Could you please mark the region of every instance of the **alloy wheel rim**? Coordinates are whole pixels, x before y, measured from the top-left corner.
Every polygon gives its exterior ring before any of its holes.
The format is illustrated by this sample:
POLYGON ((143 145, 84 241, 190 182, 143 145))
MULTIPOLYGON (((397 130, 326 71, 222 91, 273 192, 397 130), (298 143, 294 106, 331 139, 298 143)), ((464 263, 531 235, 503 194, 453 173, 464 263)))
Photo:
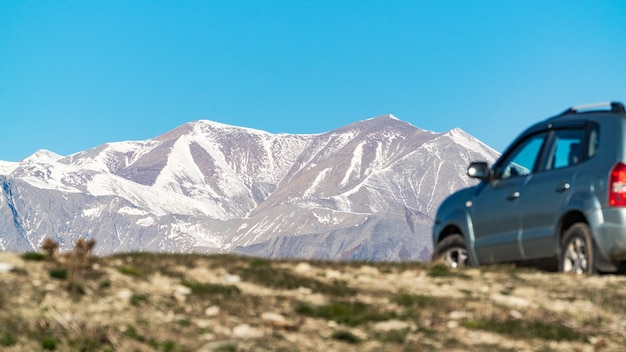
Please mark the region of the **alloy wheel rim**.
POLYGON ((462 267, 466 265, 468 259, 467 250, 463 248, 452 248, 446 252, 444 260, 445 260, 446 264, 453 268, 462 267))
POLYGON ((587 272, 588 266, 588 253, 586 243, 580 238, 575 238, 571 241, 570 241, 565 252, 564 261, 563 272, 572 272, 578 274, 582 274, 587 272))

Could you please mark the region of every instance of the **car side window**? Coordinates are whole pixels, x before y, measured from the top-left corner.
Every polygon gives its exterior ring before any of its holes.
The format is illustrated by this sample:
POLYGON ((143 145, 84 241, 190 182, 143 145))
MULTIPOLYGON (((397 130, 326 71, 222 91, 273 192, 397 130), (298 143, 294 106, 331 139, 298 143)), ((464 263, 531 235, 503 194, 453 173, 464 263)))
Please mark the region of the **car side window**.
POLYGON ((573 166, 582 162, 582 150, 585 134, 585 129, 566 129, 564 130, 555 130, 550 154, 548 157, 547 169, 558 169, 573 166))
POLYGON ((535 170, 542 147, 547 135, 546 133, 543 133, 532 136, 524 141, 516 147, 502 165, 497 169, 497 176, 502 179, 507 179, 512 177, 528 175, 532 173, 535 170))

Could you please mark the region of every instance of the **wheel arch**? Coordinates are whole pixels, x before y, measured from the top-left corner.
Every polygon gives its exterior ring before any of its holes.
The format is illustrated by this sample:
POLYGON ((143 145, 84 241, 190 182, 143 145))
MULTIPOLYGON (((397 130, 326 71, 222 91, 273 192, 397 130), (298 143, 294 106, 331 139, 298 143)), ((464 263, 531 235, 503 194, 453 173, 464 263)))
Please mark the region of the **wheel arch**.
POLYGON ((435 232, 433 238, 433 249, 439 243, 450 236, 457 235, 463 237, 467 248, 469 258, 468 258, 470 265, 476 265, 477 261, 474 251, 474 245, 471 219, 467 213, 463 211, 454 211, 445 221, 440 223, 435 226, 435 232))
POLYGON ((591 231, 591 238, 594 254, 595 265, 597 269, 603 272, 614 272, 618 270, 618 264, 612 262, 599 252, 593 233, 593 228, 590 222, 581 210, 571 210, 562 216, 556 231, 558 236, 557 249, 559 256, 562 251, 563 241, 567 230, 573 225, 577 223, 583 223, 589 226, 589 231, 591 231))
POLYGON ((447 226, 442 229, 439 233, 439 236, 437 242, 440 242, 445 239, 445 238, 455 234, 462 235, 460 236, 466 237, 460 227, 454 224, 448 224, 447 226))
POLYGON ((589 225, 588 221, 584 214, 579 210, 570 210, 561 217, 558 225, 556 231, 558 243, 557 244, 559 251, 565 234, 570 227, 576 223, 580 223, 581 222, 589 225))

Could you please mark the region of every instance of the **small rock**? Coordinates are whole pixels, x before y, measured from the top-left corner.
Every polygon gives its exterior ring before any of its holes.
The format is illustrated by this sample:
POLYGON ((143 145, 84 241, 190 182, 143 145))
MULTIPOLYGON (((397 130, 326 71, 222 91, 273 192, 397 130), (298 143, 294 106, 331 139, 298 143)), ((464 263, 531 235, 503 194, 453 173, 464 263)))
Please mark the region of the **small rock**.
POLYGON ((267 322, 282 322, 286 321, 286 318, 282 315, 277 313, 265 312, 266 313, 262 313, 261 316, 262 320, 266 321, 267 322))
POLYGON ((452 311, 449 315, 450 319, 457 320, 463 319, 471 317, 471 314, 468 313, 463 311, 452 311))
POLYGON ((330 279, 339 279, 341 276, 341 272, 334 270, 330 270, 326 272, 326 277, 330 279))
POLYGON ((0 273, 7 272, 11 271, 13 269, 13 265, 12 265, 8 263, 0 263, 0 273))
POLYGON ((241 280, 240 276, 237 275, 225 274, 223 278, 225 282, 230 284, 239 283, 241 280))
POLYGON ((301 262, 295 266, 294 271, 297 273, 305 273, 311 271, 312 269, 311 265, 307 263, 303 262, 301 262))
POLYGON ((520 312, 516 310, 512 310, 511 312, 510 310, 510 316, 515 319, 519 320, 523 318, 523 314, 520 312))
POLYGON ((387 320, 389 321, 384 321, 376 323, 374 326, 374 330, 380 332, 388 332, 393 331, 404 330, 409 329, 409 325, 407 322, 398 320, 387 320))
POLYGON ((131 290, 127 289, 121 289, 117 294, 116 296, 121 300, 127 300, 131 298, 133 294, 133 293, 131 290))
POLYGON ((309 295, 313 293, 312 289, 311 289, 307 287, 299 287, 296 291, 301 294, 305 295, 309 295))
POLYGON ((259 338, 263 336, 263 332, 256 328, 250 326, 250 325, 246 324, 242 324, 237 326, 233 329, 233 335, 236 337, 243 339, 252 339, 259 338))
POLYGON ((180 285, 179 285, 175 287, 175 294, 184 295, 188 295, 191 293, 191 289, 188 287, 180 285))
POLYGON ((261 318, 264 322, 274 328, 288 330, 295 330, 298 325, 296 322, 290 321, 280 314, 268 312, 262 313, 261 318))
POLYGON ((508 295, 497 294, 493 294, 490 298, 495 302, 510 306, 521 307, 527 307, 531 305, 529 301, 525 298, 508 295))
POLYGON ((448 327, 446 328, 453 329, 458 328, 459 324, 459 322, 457 321, 448 321, 446 325, 448 327))
POLYGON ((364 265, 365 266, 361 266, 360 269, 361 273, 369 275, 376 276, 380 274, 379 270, 376 267, 364 265))
POLYGON ((224 341, 212 342, 205 345, 201 347, 198 351, 199 352, 203 352, 226 351, 234 351, 238 350, 238 343, 237 341, 227 340, 229 341, 224 341))
POLYGON ((594 338, 593 338, 589 340, 594 346, 594 351, 600 351, 604 349, 608 345, 606 341, 604 339, 594 338))
POLYGON ((205 329, 211 326, 212 324, 212 322, 208 320, 199 319, 201 320, 195 320, 195 324, 198 328, 205 329))
POLYGON ((212 307, 208 307, 205 311, 205 315, 211 317, 217 316, 220 312, 220 307, 218 306, 210 306, 212 307))
POLYGON ((177 301, 181 302, 185 302, 186 300, 186 296, 190 294, 192 290, 188 287, 180 285, 179 285, 175 287, 175 289, 174 296, 177 301))

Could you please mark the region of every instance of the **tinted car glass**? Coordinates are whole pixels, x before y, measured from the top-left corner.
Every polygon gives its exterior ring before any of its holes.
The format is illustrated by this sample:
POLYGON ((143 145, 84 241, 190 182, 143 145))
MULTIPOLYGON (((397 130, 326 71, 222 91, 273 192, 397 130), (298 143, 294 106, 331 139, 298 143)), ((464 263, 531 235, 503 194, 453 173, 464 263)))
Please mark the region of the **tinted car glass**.
POLYGON ((584 141, 585 133, 585 129, 569 129, 565 130, 559 130, 555 131, 553 139, 553 145, 552 152, 548 160, 550 160, 548 169, 557 169, 576 165, 582 161, 582 146, 584 141))
POLYGON ((515 149, 507 160, 502 164, 497 173, 500 178, 504 179, 517 176, 527 175, 534 171, 541 149, 546 137, 546 133, 536 135, 524 141, 515 149))

